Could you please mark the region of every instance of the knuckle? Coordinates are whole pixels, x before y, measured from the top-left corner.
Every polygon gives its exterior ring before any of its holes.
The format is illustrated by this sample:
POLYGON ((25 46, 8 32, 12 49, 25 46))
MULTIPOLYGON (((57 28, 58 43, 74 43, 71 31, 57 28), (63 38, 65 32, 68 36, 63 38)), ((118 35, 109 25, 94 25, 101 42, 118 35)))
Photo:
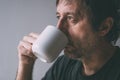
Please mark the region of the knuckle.
POLYGON ((32 32, 28 34, 31 36, 35 34, 36 33, 32 32))
POLYGON ((27 38, 27 36, 25 36, 24 35, 23 40, 26 40, 27 38))
POLYGON ((32 47, 29 47, 27 50, 30 52, 32 52, 32 47))
POLYGON ((40 35, 38 33, 32 32, 28 35, 33 37, 36 38, 40 35))
POLYGON ((20 41, 18 47, 19 47, 23 46, 24 42, 25 41, 20 41))
POLYGON ((22 41, 20 41, 17 47, 17 49, 21 48, 19 47, 22 46, 22 41))

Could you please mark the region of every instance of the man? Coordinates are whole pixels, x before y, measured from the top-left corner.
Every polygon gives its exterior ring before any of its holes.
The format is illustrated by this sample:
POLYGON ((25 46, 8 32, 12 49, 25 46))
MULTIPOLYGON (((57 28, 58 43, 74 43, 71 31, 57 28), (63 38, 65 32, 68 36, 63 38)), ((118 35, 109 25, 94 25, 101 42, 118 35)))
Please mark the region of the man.
MULTIPOLYGON (((57 27, 66 34, 69 40, 69 44, 65 47, 64 51, 65 55, 61 56, 57 60, 53 65, 48 71, 42 80, 120 80, 120 49, 117 47, 112 45, 114 44, 117 39, 119 35, 119 29, 117 24, 118 22, 118 18, 119 16, 117 10, 118 9, 116 5, 114 0, 57 0, 56 2, 57 10, 56 14, 58 19, 57 27)), ((32 78, 32 72, 34 64, 36 58, 33 54, 31 49, 32 45, 33 42, 37 39, 38 35, 39 34, 32 33, 27 36, 25 36, 18 46, 19 60, 19 65, 16 80, 31 80, 32 78)))

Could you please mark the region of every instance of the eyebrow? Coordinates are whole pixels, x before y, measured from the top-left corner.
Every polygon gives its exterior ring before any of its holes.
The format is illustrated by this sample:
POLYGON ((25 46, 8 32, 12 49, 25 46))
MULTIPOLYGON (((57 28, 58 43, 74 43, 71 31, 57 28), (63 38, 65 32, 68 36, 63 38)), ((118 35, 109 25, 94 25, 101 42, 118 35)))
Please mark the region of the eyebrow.
MULTIPOLYGON (((67 12, 64 14, 69 15, 75 15, 75 13, 71 12, 67 12)), ((60 13, 58 12, 56 12, 56 15, 60 13)))
POLYGON ((56 12, 56 15, 60 13, 58 12, 56 12))

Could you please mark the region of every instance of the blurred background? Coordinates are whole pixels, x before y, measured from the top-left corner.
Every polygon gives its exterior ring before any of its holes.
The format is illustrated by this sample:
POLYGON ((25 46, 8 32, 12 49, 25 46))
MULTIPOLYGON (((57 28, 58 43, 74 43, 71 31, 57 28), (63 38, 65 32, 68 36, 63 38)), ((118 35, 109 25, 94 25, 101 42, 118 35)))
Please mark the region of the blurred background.
MULTIPOLYGON (((15 80, 16 75, 17 71, 18 64, 17 47, 20 40, 22 40, 23 36, 27 35, 31 32, 35 32, 40 33, 48 24, 52 25, 56 25, 57 20, 56 17, 56 5, 55 7, 56 0, 0 0, 0 80, 15 80)), ((45 73, 51 65, 51 64, 41 62, 40 60, 37 60, 34 67, 33 76, 33 80, 41 80, 45 73)), ((117 43, 118 46, 120 44, 120 40, 118 40, 117 43)))
MULTIPOLYGON (((22 40, 23 36, 27 35, 31 32, 35 32, 40 33, 48 24, 52 25, 56 25, 57 20, 56 17, 56 4, 55 6, 56 0, 0 0, 0 80, 15 80, 16 74, 17 72, 18 62, 17 47, 20 40, 22 40)), ((33 80, 41 80, 41 78, 45 73, 51 65, 51 64, 41 62, 40 60, 37 60, 35 64, 33 76, 33 80)))

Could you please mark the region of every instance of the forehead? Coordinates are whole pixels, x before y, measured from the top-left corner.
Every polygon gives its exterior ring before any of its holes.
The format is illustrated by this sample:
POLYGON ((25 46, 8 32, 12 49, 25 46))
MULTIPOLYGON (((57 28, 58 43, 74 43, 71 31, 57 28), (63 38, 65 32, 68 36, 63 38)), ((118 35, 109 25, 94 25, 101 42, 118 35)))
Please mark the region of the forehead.
POLYGON ((57 6, 59 3, 63 3, 70 4, 74 2, 80 2, 82 0, 57 0, 56 3, 57 6))
POLYGON ((67 12, 75 12, 77 9, 77 4, 75 0, 60 0, 58 5, 57 6, 57 12, 64 12, 62 11, 67 12))

